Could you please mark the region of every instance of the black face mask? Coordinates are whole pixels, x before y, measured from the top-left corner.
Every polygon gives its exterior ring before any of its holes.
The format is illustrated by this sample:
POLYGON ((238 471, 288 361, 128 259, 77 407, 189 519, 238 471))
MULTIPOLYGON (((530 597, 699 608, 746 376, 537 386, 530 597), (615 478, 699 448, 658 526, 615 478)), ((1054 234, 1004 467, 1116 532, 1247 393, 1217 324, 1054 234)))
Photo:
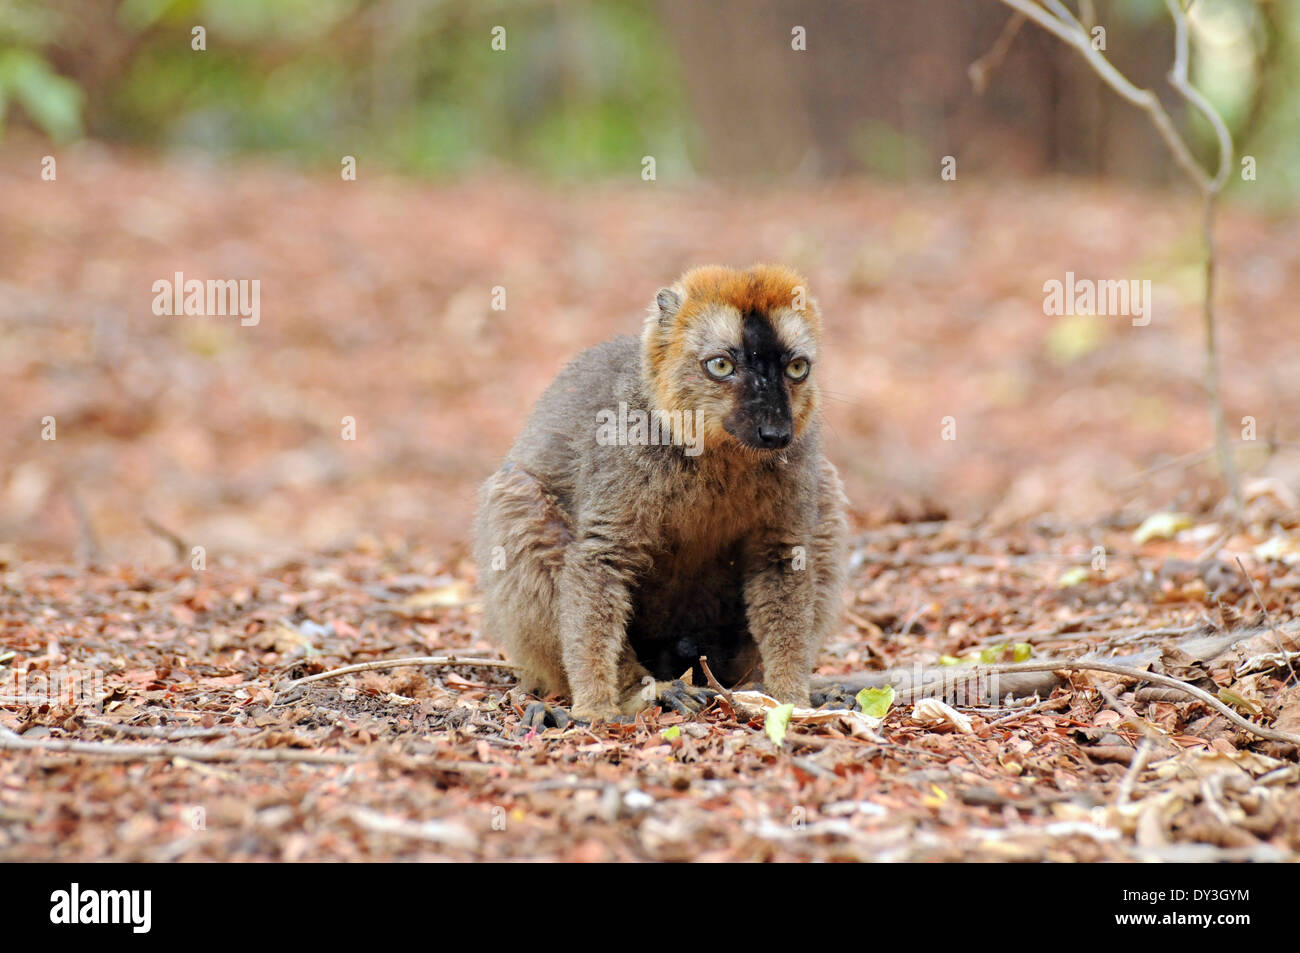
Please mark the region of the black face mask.
POLYGON ((793 436, 793 422, 789 391, 785 371, 789 356, 770 321, 763 315, 752 312, 744 316, 741 349, 736 355, 735 385, 737 389, 736 408, 723 422, 725 429, 745 445, 758 449, 778 450, 789 445, 793 436))

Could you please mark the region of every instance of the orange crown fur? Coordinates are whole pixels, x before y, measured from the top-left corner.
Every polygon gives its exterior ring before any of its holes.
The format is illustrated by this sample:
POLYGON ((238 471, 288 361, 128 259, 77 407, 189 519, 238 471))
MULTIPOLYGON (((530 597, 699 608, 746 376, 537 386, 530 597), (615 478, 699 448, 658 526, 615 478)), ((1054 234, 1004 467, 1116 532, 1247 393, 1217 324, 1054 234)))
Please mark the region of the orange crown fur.
MULTIPOLYGON (((781 309, 790 309, 801 288, 807 299, 807 283, 798 273, 784 266, 759 264, 744 271, 714 265, 695 268, 683 274, 674 288, 682 293, 685 302, 678 316, 679 323, 687 321, 710 303, 732 305, 743 315, 750 312, 770 314, 781 309)), ((820 315, 814 306, 804 308, 804 317, 816 337, 820 338, 821 328, 820 315)))

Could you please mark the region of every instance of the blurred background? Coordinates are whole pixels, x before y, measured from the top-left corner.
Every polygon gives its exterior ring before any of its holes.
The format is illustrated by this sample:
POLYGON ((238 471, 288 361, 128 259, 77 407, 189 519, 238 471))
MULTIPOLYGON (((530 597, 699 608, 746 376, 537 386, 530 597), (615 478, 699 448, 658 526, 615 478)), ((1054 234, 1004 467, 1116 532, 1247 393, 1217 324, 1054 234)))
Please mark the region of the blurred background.
MULTIPOLYGON (((613 333, 634 333, 656 289, 693 264, 780 260, 805 271, 827 317, 828 451, 844 473, 859 522, 940 517, 1082 520, 1158 506, 1205 507, 1219 497, 1203 383, 1201 204, 1145 116, 1106 88, 1078 55, 1031 23, 1015 31, 997 0, 712 0, 512 0, 0 0, 0 562, 26 558, 171 559, 170 535, 220 554, 287 553, 374 540, 427 542, 461 554, 478 484, 500 461, 535 398, 568 357, 613 333), (1125 317, 1045 316, 1042 285, 1069 272, 1081 278, 1152 281, 1152 323, 1134 328, 1125 317), (153 282, 173 276, 260 280, 261 320, 153 315, 153 282), (56 418, 57 440, 41 440, 45 417, 56 418), (356 420, 356 441, 341 439, 343 417, 356 420), (940 439, 946 416, 956 419, 956 440, 940 439)), ((1224 116, 1255 177, 1233 170, 1219 222, 1219 301, 1226 414, 1234 438, 1249 415, 1258 434, 1238 447, 1242 467, 1290 506, 1300 483, 1295 451, 1300 332, 1300 4, 1275 0, 1198 0, 1190 12, 1193 80, 1224 116)), ((1174 33, 1163 0, 1094 0, 1109 59, 1136 84, 1156 89, 1199 157, 1213 168, 1214 138, 1167 87, 1174 33)))

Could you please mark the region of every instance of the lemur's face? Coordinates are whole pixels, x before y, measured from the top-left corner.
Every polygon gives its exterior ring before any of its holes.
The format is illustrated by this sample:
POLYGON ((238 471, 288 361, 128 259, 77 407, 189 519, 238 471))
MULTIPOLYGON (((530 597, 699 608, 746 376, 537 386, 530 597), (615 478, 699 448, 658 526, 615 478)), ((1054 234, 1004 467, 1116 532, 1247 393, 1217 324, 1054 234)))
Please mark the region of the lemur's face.
POLYGON ((816 409, 817 391, 814 370, 821 319, 800 277, 785 269, 760 265, 744 273, 716 267, 689 271, 675 287, 660 292, 642 340, 649 374, 661 409, 702 412, 707 452, 708 439, 720 439, 756 451, 779 451, 801 436, 816 409))

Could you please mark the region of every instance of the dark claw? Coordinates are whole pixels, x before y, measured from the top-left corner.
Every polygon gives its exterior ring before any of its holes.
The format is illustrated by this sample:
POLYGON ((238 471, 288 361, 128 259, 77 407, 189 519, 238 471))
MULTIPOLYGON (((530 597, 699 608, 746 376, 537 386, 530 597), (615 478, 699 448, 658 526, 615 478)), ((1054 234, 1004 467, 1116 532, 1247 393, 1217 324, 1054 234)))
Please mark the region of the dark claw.
POLYGON ((658 701, 680 714, 687 716, 698 713, 708 706, 717 695, 717 691, 707 688, 688 686, 677 678, 661 694, 658 701))
POLYGON ((686 716, 694 714, 695 710, 690 707, 682 697, 672 690, 667 690, 663 692, 658 700, 660 704, 686 716))
POLYGON ((827 689, 813 692, 811 698, 813 706, 830 709, 854 709, 858 707, 856 695, 840 685, 834 685, 827 689))
POLYGON ((535 728, 543 725, 546 717, 546 707, 544 703, 538 702, 534 702, 527 707, 522 719, 522 724, 528 728, 535 728))
POLYGON ((539 701, 531 704, 525 710, 522 720, 523 726, 527 729, 543 729, 551 727, 563 729, 580 722, 563 708, 539 701))

